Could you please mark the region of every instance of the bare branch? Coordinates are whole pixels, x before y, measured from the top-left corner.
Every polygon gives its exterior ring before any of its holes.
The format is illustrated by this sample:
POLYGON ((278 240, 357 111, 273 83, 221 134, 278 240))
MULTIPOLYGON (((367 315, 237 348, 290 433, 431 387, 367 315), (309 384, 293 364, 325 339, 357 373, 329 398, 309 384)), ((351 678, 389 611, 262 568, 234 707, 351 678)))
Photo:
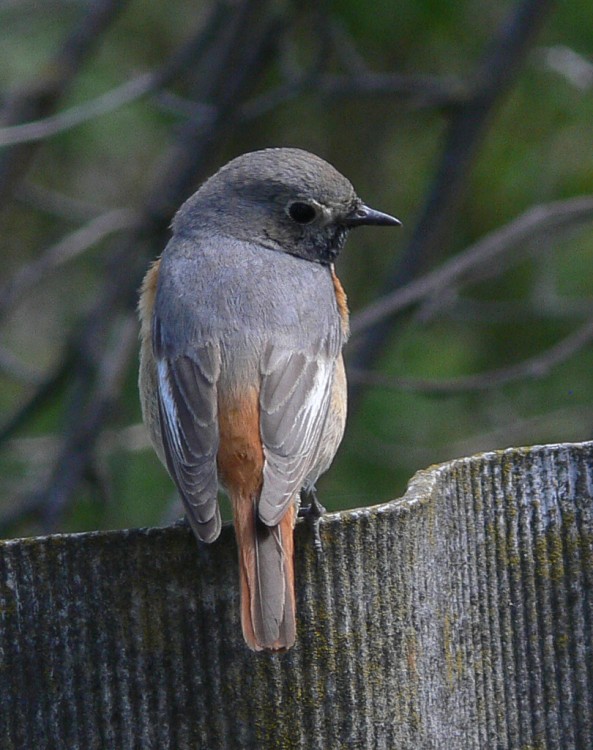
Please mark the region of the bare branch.
MULTIPOLYGON (((188 48, 178 60, 181 69, 192 58, 191 68, 198 71, 199 99, 213 105, 214 116, 206 121, 188 121, 180 130, 178 138, 161 169, 141 215, 141 221, 129 238, 115 246, 106 261, 106 278, 100 298, 81 326, 72 348, 75 366, 65 404, 66 437, 52 470, 50 480, 42 492, 24 505, 42 513, 46 529, 53 528, 81 482, 93 467, 99 436, 121 389, 125 367, 124 358, 110 354, 113 338, 112 322, 115 316, 134 308, 136 301, 136 291, 147 259, 138 249, 153 254, 162 249, 172 213, 210 168, 215 146, 220 144, 235 120, 238 109, 266 65, 278 31, 278 21, 265 13, 267 3, 262 0, 244 0, 231 6, 224 3, 216 4, 210 24, 194 40, 193 57, 188 48), (195 64, 200 55, 207 55, 207 69, 195 64), (206 54, 215 46, 215 54, 206 54), (210 44, 204 46, 202 42, 207 38, 210 44)), ((132 315, 134 347, 136 342, 136 317, 132 315)))
POLYGON ((46 376, 39 384, 35 390, 7 421, 0 425, 0 446, 26 423, 28 419, 37 413, 40 409, 44 405, 59 392, 70 374, 73 363, 73 351, 67 350, 56 369, 46 376))
MULTIPOLYGON (((34 85, 27 87, 11 95, 0 113, 0 121, 6 126, 16 125, 20 123, 43 118, 54 112, 84 62, 91 54, 102 33, 125 6, 125 0, 98 0, 89 5, 87 11, 80 22, 66 37, 55 54, 47 63, 34 85)), ((13 188, 26 172, 36 147, 34 143, 22 143, 7 149, 0 157, 0 205, 2 205, 13 188)))
POLYGON ((0 318, 22 299, 25 292, 40 281, 46 275, 60 266, 77 257, 108 236, 119 231, 132 228, 138 224, 138 214, 131 210, 125 209, 114 209, 92 220, 86 225, 68 235, 60 241, 43 252, 38 259, 21 267, 7 283, 0 287, 0 318))
MULTIPOLYGON (((532 39, 541 26, 553 4, 553 0, 522 0, 511 9, 500 25, 498 33, 486 53, 473 78, 472 95, 450 110, 451 117, 438 170, 408 247, 391 270, 384 288, 385 294, 407 284, 426 268, 435 264, 436 256, 446 254, 450 235, 474 158, 495 108, 509 89, 530 46, 532 39)), ((392 327, 387 317, 381 316, 373 326, 368 326, 366 337, 354 354, 352 365, 359 369, 372 367, 381 354, 392 332, 392 327)), ((352 388, 350 395, 350 402, 354 410, 358 402, 359 388, 352 388)))
MULTIPOLYGON (((536 441, 572 442, 576 440, 589 440, 591 435, 591 424, 593 424, 593 409, 590 404, 581 404, 525 417, 518 415, 495 428, 447 443, 445 459, 452 456, 472 455, 478 451, 494 449, 503 445, 521 445, 532 444, 536 441)), ((430 460, 434 461, 434 450, 430 460)))
POLYGON ((26 365, 10 351, 4 347, 0 345, 0 371, 6 376, 18 382, 29 385, 37 385, 41 383, 41 378, 40 374, 26 365))
MULTIPOLYGON (((0 129, 0 146, 11 146, 23 143, 31 143, 56 135, 102 115, 106 114, 156 91, 181 72, 189 59, 195 55, 196 37, 194 36, 185 43, 178 52, 169 59, 161 69, 144 74, 125 82, 96 98, 45 118, 0 129)), ((200 43, 204 40, 200 29, 197 39, 200 43)))
POLYGON ((524 416, 513 411, 512 415, 490 429, 474 433, 456 440, 447 440, 439 443, 403 440, 396 436, 380 439, 370 430, 365 430, 363 436, 357 443, 357 451, 375 465, 384 466, 391 471, 395 465, 408 466, 412 470, 418 467, 445 461, 452 457, 467 456, 483 451, 496 449, 503 445, 527 445, 546 440, 557 442, 590 439, 590 426, 593 422, 593 407, 588 404, 574 405, 530 416, 524 416))
POLYGON ((323 96, 325 101, 330 98, 365 96, 384 96, 403 99, 412 106, 423 107, 444 107, 462 101, 467 95, 467 89, 458 79, 378 73, 363 73, 342 75, 330 74, 322 75, 313 67, 294 79, 245 103, 241 110, 242 117, 248 121, 264 115, 278 106, 294 99, 306 91, 311 91, 323 96))
POLYGON ((154 98, 155 103, 161 108, 178 116, 191 119, 194 121, 206 121, 211 119, 216 115, 216 111, 211 105, 184 98, 168 90, 162 90, 155 93, 154 98))
MULTIPOLYGON (((206 175, 213 159, 212 142, 220 143, 239 118, 239 110, 256 81, 257 73, 269 58, 283 23, 281 19, 267 18, 265 11, 267 0, 243 0, 235 5, 220 29, 215 54, 210 55, 208 61, 209 69, 200 72, 198 100, 212 106, 212 116, 198 121, 189 121, 180 130, 177 141, 168 154, 161 170, 162 178, 148 200, 148 214, 159 228, 154 236, 158 241, 163 238, 159 233, 167 224, 178 206, 195 188, 206 175)), ((230 9, 221 3, 220 8, 230 9)))
POLYGON ((26 181, 17 188, 14 194, 15 198, 41 211, 74 223, 83 223, 95 218, 105 211, 105 208, 96 204, 66 195, 38 184, 26 181))
POLYGON ((407 100, 414 105, 420 107, 442 107, 460 104, 469 99, 470 87, 459 78, 388 73, 363 72, 343 75, 329 74, 322 77, 319 82, 318 89, 320 93, 327 97, 378 96, 396 97, 407 100))
MULTIPOLYGON (((0 537, 11 535, 17 527, 29 520, 38 519, 43 510, 45 499, 42 494, 32 491, 42 482, 47 480, 47 472, 59 456, 63 446, 63 435, 51 434, 14 438, 7 442, 6 448, 12 459, 27 465, 26 475, 19 480, 9 504, 9 509, 0 514, 0 537)), ((101 432, 97 449, 99 463, 103 463, 110 455, 126 452, 135 453, 152 449, 147 430, 143 422, 121 428, 106 429, 101 432)), ((91 476, 87 478, 95 485, 102 483, 102 477, 91 476)), ((6 494, 11 494, 5 483, 1 490, 6 494)), ((172 520, 183 515, 181 510, 172 520)))
MULTIPOLYGON (((513 221, 483 238, 433 271, 369 305, 362 311, 353 316, 351 328, 354 338, 375 324, 433 295, 438 295, 446 288, 464 281, 482 279, 497 275, 500 271, 499 260, 524 243, 532 248, 535 239, 575 227, 583 223, 593 220, 593 196, 584 196, 576 198, 542 204, 530 209, 513 221)), ((520 255, 514 254, 512 260, 518 260, 520 255)))
POLYGON ((349 378, 361 384, 377 387, 394 388, 438 395, 465 393, 475 391, 491 390, 519 380, 543 378, 554 368, 571 358, 593 340, 593 317, 587 323, 548 349, 530 358, 507 367, 499 368, 475 375, 441 380, 384 376, 380 373, 367 372, 359 370, 349 370, 349 378))
MULTIPOLYGON (((151 450, 151 445, 147 429, 143 422, 139 422, 120 428, 108 428, 103 430, 100 439, 99 451, 105 456, 127 452, 134 453, 151 450)), ((39 464, 46 463, 55 457, 62 443, 62 436, 56 433, 19 437, 12 438, 5 447, 16 460, 25 462, 32 458, 34 463, 39 464)))
POLYGON ((469 96, 470 86, 457 78, 387 73, 376 73, 369 70, 354 48, 351 40, 342 29, 329 19, 321 19, 314 25, 319 34, 318 54, 306 70, 292 71, 283 84, 245 103, 241 109, 241 117, 248 121, 264 115, 279 105, 291 100, 307 91, 322 95, 324 99, 359 96, 386 96, 400 98, 415 106, 446 106, 464 101, 469 96), (345 61, 349 72, 345 74, 324 73, 330 54, 333 50, 345 61))
POLYGON ((49 530, 53 529, 71 498, 74 491, 93 463, 94 448, 102 426, 113 408, 122 389, 124 379, 128 371, 131 356, 136 351, 137 335, 137 326, 134 314, 129 314, 117 320, 111 331, 110 344, 104 353, 93 386, 92 394, 75 418, 69 420, 66 435, 49 481, 46 486, 31 499, 31 504, 41 510, 45 529, 49 530))
POLYGON ((561 45, 557 45, 540 50, 548 68, 561 75, 573 86, 583 91, 590 90, 593 86, 593 64, 586 58, 567 46, 561 45))
POLYGON ((87 121, 113 111, 144 96, 153 89, 158 79, 153 73, 148 73, 130 80, 90 101, 74 106, 57 114, 36 121, 0 128, 0 147, 33 142, 48 138, 73 128, 87 121))
POLYGON ((16 525, 30 518, 43 517, 46 529, 52 529, 75 489, 84 477, 97 476, 97 467, 92 466, 94 445, 100 434, 100 428, 122 389, 132 353, 136 351, 137 329, 135 315, 130 314, 117 321, 112 331, 111 344, 101 355, 96 378, 85 380, 90 364, 84 357, 81 351, 70 345, 58 367, 37 389, 33 394, 4 425, 0 426, 0 444, 8 439, 58 391, 69 380, 82 375, 83 386, 93 390, 88 405, 75 398, 67 425, 67 434, 60 442, 52 475, 43 490, 28 494, 20 499, 0 520, 0 534, 7 532, 16 525))
POLYGON ((252 99, 245 102, 239 110, 241 119, 248 121, 261 117, 280 105, 295 98, 306 91, 315 89, 329 60, 331 50, 329 33, 329 21, 321 17, 315 27, 318 32, 317 37, 317 49, 313 59, 308 68, 293 73, 285 83, 252 99))
POLYGON ((329 30, 336 54, 341 64, 348 73, 353 74, 362 74, 370 71, 364 58, 358 50, 352 36, 345 27, 345 26, 336 19, 330 19, 329 26, 329 30))
MULTIPOLYGON (((515 324, 519 319, 523 322, 532 321, 536 326, 545 321, 580 321, 593 314, 593 297, 580 297, 540 296, 537 289, 532 289, 529 299, 523 300, 478 300, 456 294, 453 304, 437 305, 430 310, 438 309, 439 319, 447 318, 455 321, 492 324, 497 323, 515 324)), ((423 314, 418 317, 424 325, 427 317, 423 314)))

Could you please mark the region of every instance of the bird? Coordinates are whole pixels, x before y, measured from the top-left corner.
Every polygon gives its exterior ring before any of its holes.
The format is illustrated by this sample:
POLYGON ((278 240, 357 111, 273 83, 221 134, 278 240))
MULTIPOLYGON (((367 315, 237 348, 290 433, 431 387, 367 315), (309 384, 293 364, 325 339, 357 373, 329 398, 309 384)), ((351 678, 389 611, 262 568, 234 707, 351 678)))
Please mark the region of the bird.
POLYGON ((253 651, 286 652, 296 641, 295 583, 293 533, 302 494, 312 495, 310 509, 315 525, 324 509, 315 496, 315 480, 330 467, 343 436, 346 419, 346 379, 342 350, 350 330, 346 295, 333 267, 351 229, 364 225, 400 225, 399 219, 364 205, 348 179, 322 158, 297 148, 269 148, 240 155, 215 172, 180 208, 172 221, 172 236, 161 256, 150 267, 142 283, 138 306, 140 321, 140 354, 139 387, 142 412, 153 447, 179 490, 188 522, 199 541, 214 542, 221 530, 218 489, 230 496, 239 560, 241 626, 245 642, 253 651))

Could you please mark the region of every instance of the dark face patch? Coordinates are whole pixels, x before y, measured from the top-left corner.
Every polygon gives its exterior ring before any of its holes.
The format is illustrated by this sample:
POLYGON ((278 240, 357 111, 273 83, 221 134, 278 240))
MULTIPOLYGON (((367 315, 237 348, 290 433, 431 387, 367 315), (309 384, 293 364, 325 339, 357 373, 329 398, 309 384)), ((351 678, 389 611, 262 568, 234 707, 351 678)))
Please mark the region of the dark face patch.
POLYGON ((349 232, 347 227, 337 224, 332 224, 322 228, 316 227, 314 231, 305 231, 288 252, 293 255, 323 265, 329 265, 335 262, 345 243, 349 232))

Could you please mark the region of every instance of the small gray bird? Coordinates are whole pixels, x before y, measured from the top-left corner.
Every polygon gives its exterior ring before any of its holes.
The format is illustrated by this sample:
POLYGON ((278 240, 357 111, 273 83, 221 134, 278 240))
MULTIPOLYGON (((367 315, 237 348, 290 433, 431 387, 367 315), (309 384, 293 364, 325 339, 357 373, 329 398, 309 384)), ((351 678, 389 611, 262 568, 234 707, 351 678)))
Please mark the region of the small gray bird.
POLYGON ((329 468, 343 435, 346 416, 346 380, 341 350, 348 336, 348 312, 345 294, 333 268, 350 229, 362 225, 399 225, 398 219, 364 206, 347 179, 322 159, 299 149, 278 148, 252 152, 234 159, 215 174, 180 208, 173 222, 173 236, 160 259, 153 264, 143 282, 139 306, 141 325, 140 391, 143 414, 154 448, 179 489, 192 530, 201 541, 213 542, 222 528, 217 498, 219 485, 231 496, 239 555, 242 630, 247 644, 254 650, 284 650, 294 645, 296 633, 293 549, 293 530, 302 490, 312 491, 318 477, 329 468))

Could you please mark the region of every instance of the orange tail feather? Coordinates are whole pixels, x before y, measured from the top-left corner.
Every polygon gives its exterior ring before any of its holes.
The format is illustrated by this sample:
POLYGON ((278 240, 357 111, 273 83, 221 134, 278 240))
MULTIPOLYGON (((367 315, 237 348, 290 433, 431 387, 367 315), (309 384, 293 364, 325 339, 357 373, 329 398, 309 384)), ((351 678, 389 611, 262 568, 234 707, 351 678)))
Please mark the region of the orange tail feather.
POLYGON ((244 637, 249 647, 255 651, 266 650, 278 651, 288 649, 294 645, 296 634, 293 545, 293 531, 296 506, 291 506, 277 526, 267 527, 256 518, 256 508, 254 500, 242 498, 233 503, 235 512, 235 530, 239 551, 239 561, 241 592, 241 619, 244 637))

